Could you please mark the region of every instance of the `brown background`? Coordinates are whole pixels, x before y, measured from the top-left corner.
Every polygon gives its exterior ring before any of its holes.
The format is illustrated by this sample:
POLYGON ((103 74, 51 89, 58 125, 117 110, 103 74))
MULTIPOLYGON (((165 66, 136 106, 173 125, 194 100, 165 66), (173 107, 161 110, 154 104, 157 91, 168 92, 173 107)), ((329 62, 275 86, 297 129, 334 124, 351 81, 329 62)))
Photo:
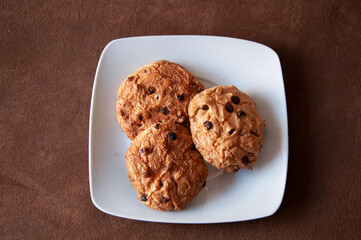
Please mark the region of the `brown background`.
POLYGON ((14 1, 0 1, 0 158, 0 195, 0 239, 104 238, 133 239, 349 239, 361 238, 361 90, 361 4, 357 1, 246 1, 242 2, 200 1, 108 1, 14 1), (256 41, 268 45, 279 54, 283 70, 288 105, 290 153, 287 184, 283 202, 277 213, 270 217, 253 221, 223 224, 199 225, 184 225, 141 222, 114 217, 103 213, 94 207, 90 200, 88 177, 88 122, 92 86, 98 59, 105 45, 113 39, 132 36, 162 34, 199 34, 228 36, 256 41))

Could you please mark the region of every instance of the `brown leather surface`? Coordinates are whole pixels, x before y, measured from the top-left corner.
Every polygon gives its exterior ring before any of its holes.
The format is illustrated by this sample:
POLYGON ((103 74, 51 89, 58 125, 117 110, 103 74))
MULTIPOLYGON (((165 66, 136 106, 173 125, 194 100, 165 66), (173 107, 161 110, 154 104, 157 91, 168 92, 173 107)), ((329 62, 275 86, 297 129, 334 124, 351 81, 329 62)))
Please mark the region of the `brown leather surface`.
POLYGON ((6 0, 0 2, 0 209, 0 239, 9 239, 191 239, 355 239, 361 236, 361 29, 361 5, 359 1, 229 1, 225 3, 217 0, 209 1, 80 1, 16 1, 6 0), (93 206, 90 199, 88 177, 88 132, 90 99, 95 71, 100 54, 106 44, 113 39, 131 36, 159 34, 199 34, 228 36, 256 41, 270 46, 279 54, 283 70, 288 104, 290 143, 289 168, 284 200, 278 212, 270 217, 253 221, 223 224, 197 225, 166 224, 135 221, 114 217, 101 212, 93 206))

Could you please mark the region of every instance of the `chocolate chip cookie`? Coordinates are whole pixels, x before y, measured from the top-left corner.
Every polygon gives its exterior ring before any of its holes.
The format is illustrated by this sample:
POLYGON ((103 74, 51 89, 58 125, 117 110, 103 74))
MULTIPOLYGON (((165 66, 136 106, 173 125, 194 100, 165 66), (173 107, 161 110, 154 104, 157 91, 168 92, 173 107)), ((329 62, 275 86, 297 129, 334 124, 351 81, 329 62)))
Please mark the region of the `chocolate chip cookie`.
POLYGON ((263 134, 265 125, 265 121, 258 115, 255 104, 249 96, 239 90, 234 86, 230 86, 218 86, 205 90, 194 97, 189 104, 189 117, 192 136, 197 149, 202 155, 205 161, 220 169, 226 170, 231 173, 237 172, 239 168, 251 170, 257 159, 263 144, 263 134))
POLYGON ((204 88, 203 84, 196 80, 196 78, 181 66, 177 64, 163 60, 151 63, 141 68, 126 78, 121 84, 118 90, 116 109, 116 117, 121 127, 128 137, 132 140, 141 132, 154 123, 159 122, 176 122, 185 126, 189 126, 188 113, 188 106, 189 102, 197 93, 201 92, 204 88))
POLYGON ((126 163, 129 179, 132 185, 136 190, 140 201, 150 208, 165 211, 176 210, 180 210, 200 192, 208 176, 208 170, 199 152, 195 148, 189 130, 179 124, 171 123, 157 123, 140 133, 131 144, 126 153, 126 163))

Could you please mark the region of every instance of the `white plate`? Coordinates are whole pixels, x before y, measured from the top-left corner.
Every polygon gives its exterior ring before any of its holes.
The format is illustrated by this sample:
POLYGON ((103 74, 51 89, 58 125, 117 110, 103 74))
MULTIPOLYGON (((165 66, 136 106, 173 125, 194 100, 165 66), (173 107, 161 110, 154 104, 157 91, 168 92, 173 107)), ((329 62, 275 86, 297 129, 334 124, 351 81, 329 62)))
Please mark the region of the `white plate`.
POLYGON ((281 68, 278 56, 271 48, 255 42, 231 38, 207 36, 151 36, 119 39, 109 43, 102 52, 96 72, 91 102, 89 140, 89 169, 91 198, 95 206, 105 213, 121 217, 147 221, 181 223, 213 223, 249 220, 269 216, 276 212, 282 201, 285 187, 288 159, 288 135, 286 102, 281 68), (233 175, 225 173, 221 174, 212 166, 207 185, 195 199, 179 212, 163 212, 150 209, 138 200, 135 191, 128 180, 124 155, 131 142, 118 125, 115 114, 116 94, 122 80, 140 67, 153 61, 164 59, 181 64, 203 82, 207 88, 214 85, 234 85, 251 96, 256 103, 260 114, 266 121, 264 145, 253 171, 241 170, 233 175))

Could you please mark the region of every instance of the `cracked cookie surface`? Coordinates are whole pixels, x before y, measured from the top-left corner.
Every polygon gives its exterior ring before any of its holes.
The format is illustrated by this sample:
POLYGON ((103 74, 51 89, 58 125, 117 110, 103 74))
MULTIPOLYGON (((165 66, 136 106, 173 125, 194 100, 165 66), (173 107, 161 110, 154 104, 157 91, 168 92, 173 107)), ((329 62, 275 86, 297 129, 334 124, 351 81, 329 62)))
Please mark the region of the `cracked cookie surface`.
POLYGON ((234 85, 229 86, 217 86, 206 90, 196 95, 191 101, 189 105, 189 113, 190 127, 193 140, 197 149, 202 155, 203 159, 219 169, 225 170, 231 173, 235 173, 240 169, 251 169, 257 160, 258 156, 263 144, 263 138, 265 122, 258 114, 255 103, 248 95, 238 90, 234 85))
POLYGON ((126 153, 126 165, 130 182, 137 192, 138 198, 143 203, 150 208, 165 211, 176 210, 180 210, 200 192, 208 176, 208 170, 199 152, 195 148, 189 130, 181 125, 173 123, 158 123, 152 125, 137 136, 128 149, 126 153))
POLYGON ((188 113, 188 106, 189 102, 195 95, 203 90, 204 86, 190 73, 178 64, 163 60, 153 62, 141 68, 126 78, 121 84, 118 90, 116 108, 116 117, 121 127, 128 137, 132 140, 140 133, 154 123, 161 122, 176 122, 185 126, 189 126, 188 113))

